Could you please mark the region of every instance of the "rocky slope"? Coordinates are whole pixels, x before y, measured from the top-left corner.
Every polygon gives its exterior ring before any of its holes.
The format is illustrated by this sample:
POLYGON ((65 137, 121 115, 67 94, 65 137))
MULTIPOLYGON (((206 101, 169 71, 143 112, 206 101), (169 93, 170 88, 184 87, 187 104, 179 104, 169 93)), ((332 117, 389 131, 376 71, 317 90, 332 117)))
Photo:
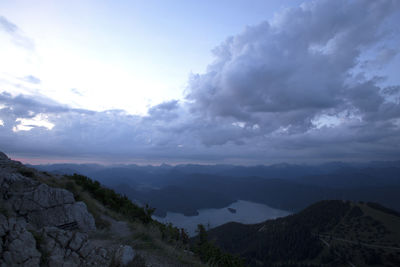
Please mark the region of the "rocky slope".
POLYGON ((46 175, 27 168, 19 162, 10 160, 5 154, 0 152, 0 266, 76 266, 108 266, 112 264, 116 266, 124 266, 133 260, 135 253, 132 247, 123 244, 117 245, 103 245, 89 239, 89 234, 96 230, 95 221, 93 217, 88 211, 84 202, 75 201, 73 193, 64 189, 54 188, 40 182, 40 176, 46 175))

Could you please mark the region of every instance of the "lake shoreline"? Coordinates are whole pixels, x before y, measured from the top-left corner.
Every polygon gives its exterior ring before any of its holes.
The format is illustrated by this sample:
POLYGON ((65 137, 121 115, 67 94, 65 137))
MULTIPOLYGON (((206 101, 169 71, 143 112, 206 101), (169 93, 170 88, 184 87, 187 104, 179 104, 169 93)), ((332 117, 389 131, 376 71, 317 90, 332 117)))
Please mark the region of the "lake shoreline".
POLYGON ((228 206, 217 209, 214 208, 210 209, 202 209, 198 210, 198 215, 192 216, 186 216, 182 213, 168 212, 165 217, 153 216, 154 219, 163 223, 171 223, 175 226, 186 230, 190 236, 194 236, 198 224, 203 224, 208 229, 216 227, 229 222, 235 222, 249 224, 259 223, 268 220, 286 216, 291 214, 291 212, 272 208, 264 204, 242 200, 238 200, 228 206), (237 212, 230 212, 234 210, 237 212))

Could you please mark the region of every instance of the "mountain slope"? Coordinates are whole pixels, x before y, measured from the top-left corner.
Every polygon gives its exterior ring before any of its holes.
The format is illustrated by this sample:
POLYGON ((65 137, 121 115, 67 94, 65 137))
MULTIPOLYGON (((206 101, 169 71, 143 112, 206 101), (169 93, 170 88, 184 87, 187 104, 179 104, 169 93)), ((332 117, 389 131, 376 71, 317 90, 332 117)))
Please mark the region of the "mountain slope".
POLYGON ((323 201, 316 203, 296 214, 254 225, 245 225, 237 223, 230 223, 211 229, 208 233, 210 239, 227 251, 245 257, 251 266, 304 266, 321 266, 348 266, 352 264, 356 266, 400 266, 400 215, 396 212, 374 203, 360 203, 337 201, 323 201))
POLYGON ((20 163, 9 159, 6 155, 0 152, 0 266, 127 266, 175 266, 204 266, 197 257, 187 251, 190 247, 185 240, 185 233, 170 225, 164 225, 151 219, 151 209, 139 207, 124 197, 86 177, 77 175, 69 176, 60 175, 56 176, 27 167, 20 163))

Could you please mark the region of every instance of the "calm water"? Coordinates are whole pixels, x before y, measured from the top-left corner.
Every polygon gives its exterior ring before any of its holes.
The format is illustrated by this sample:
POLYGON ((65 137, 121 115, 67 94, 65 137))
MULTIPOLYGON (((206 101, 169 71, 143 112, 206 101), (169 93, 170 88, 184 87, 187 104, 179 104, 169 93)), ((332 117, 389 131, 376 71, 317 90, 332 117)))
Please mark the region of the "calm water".
POLYGON ((186 216, 179 213, 167 212, 167 216, 164 218, 153 216, 154 219, 164 223, 170 223, 180 228, 184 228, 188 231, 189 235, 193 236, 198 224, 202 224, 211 228, 233 221, 247 224, 258 223, 266 220, 285 216, 290 214, 290 212, 282 210, 275 209, 263 204, 240 200, 227 207, 219 209, 209 209, 199 210, 199 215, 195 216, 186 216), (236 209, 236 213, 232 213, 228 208, 236 209))

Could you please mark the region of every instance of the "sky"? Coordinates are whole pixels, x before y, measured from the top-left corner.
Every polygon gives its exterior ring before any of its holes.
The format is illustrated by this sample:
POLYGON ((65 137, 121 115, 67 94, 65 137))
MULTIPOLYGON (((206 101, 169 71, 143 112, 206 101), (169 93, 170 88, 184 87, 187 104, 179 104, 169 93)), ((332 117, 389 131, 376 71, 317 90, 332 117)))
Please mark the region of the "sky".
POLYGON ((268 164, 280 162, 295 162, 400 160, 400 30, 397 26, 400 19, 400 2, 395 0, 328 0, 306 1, 286 0, 154 1, 39 1, 1 0, 0 5, 0 150, 20 161, 34 163, 77 162, 161 164, 195 163, 268 164))

